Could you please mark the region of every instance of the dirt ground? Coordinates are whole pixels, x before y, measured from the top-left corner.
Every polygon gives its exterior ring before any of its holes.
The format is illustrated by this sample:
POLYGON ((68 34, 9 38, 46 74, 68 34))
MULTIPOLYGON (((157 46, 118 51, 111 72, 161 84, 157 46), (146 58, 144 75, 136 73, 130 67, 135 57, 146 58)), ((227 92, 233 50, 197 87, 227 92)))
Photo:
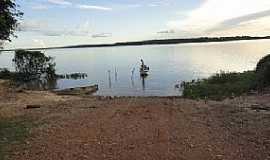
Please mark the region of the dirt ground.
POLYGON ((172 97, 163 98, 153 97, 144 98, 134 97, 125 98, 97 97, 86 96, 82 97, 62 96, 58 96, 49 92, 17 91, 5 87, 0 81, 0 119, 16 117, 26 117, 30 118, 39 125, 31 129, 30 136, 26 139, 24 143, 18 146, 11 146, 13 151, 9 158, 16 160, 120 160, 159 160, 247 160, 270 160, 270 95, 257 95, 242 97, 221 102, 207 101, 196 101, 172 97), (25 109, 27 105, 40 105, 42 108, 30 109, 25 109))

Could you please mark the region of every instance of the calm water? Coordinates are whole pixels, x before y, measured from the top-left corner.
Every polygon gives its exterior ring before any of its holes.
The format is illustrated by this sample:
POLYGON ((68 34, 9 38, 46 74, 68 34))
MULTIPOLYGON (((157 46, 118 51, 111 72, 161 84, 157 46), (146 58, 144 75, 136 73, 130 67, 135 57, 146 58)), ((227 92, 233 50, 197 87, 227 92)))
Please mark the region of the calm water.
MULTIPOLYGON (((181 95, 181 90, 174 88, 175 84, 196 78, 203 78, 208 76, 221 70, 226 71, 242 71, 254 69, 258 60, 270 51, 270 40, 261 40, 257 41, 246 41, 236 42, 214 43, 188 44, 153 46, 123 47, 101 48, 68 49, 54 50, 49 50, 45 53, 55 58, 56 63, 57 73, 61 74, 79 72, 83 72, 88 74, 88 78, 81 80, 57 80, 57 88, 61 89, 65 88, 98 84, 100 89, 96 94, 101 95, 134 96, 164 96, 181 95), (144 59, 146 64, 150 67, 150 73, 148 77, 144 79, 140 78, 139 70, 140 64, 140 59, 144 59), (132 79, 132 71, 135 67, 135 72, 132 79)), ((4 67, 12 69, 12 62, 13 54, 9 53, 2 53, 0 56, 0 68, 4 67)))

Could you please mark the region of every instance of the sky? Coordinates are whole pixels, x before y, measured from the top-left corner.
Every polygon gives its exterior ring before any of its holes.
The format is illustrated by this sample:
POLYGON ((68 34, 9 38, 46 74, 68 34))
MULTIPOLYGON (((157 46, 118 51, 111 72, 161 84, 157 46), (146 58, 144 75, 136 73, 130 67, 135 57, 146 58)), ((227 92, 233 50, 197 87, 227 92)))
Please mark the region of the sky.
POLYGON ((270 0, 146 0, 142 1, 134 0, 16 0, 16 1, 24 15, 16 32, 17 38, 13 38, 11 43, 5 42, 5 48, 47 47, 86 44, 91 44, 110 43, 128 41, 135 41, 152 39, 181 38, 227 36, 240 36, 244 35, 251 36, 261 36, 270 35, 270 0))

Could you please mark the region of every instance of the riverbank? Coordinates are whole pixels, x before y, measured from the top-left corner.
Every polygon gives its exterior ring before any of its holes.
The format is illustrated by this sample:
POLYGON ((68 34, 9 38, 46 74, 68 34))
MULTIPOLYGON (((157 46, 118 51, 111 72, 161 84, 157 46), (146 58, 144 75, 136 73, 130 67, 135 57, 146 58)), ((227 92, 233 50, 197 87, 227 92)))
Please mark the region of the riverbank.
MULTIPOLYGON (((247 160, 260 159, 270 159, 270 94, 248 96, 225 100, 220 102, 212 101, 196 101, 174 97, 161 98, 157 97, 148 98, 124 97, 115 98, 109 97, 81 96, 59 96, 47 91, 24 91, 10 88, 5 81, 0 81, 0 121, 4 122, 19 119, 16 124, 23 122, 31 123, 27 127, 25 138, 18 143, 12 142, 0 147, 6 151, 3 155, 8 159, 36 160, 51 159, 64 159, 68 160, 85 159, 184 159, 188 160, 205 159, 247 160), (37 106, 31 109, 26 106, 37 106)), ((2 142, 6 137, 1 137, 2 142)))

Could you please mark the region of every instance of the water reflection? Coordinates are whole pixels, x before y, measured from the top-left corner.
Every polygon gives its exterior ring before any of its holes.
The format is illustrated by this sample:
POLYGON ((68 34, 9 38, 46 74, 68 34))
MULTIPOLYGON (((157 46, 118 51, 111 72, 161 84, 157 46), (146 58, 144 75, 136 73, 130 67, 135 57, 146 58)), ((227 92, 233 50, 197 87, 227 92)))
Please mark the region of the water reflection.
POLYGON ((111 71, 109 69, 108 71, 108 77, 109 87, 111 90, 112 86, 111 75, 111 71))
POLYGON ((63 79, 70 80, 79 80, 86 79, 88 75, 85 73, 74 73, 70 74, 58 75, 56 77, 52 78, 43 77, 38 79, 34 79, 28 80, 27 81, 19 79, 15 79, 14 83, 15 83, 16 86, 31 90, 52 90, 57 88, 58 81, 63 79))
POLYGON ((142 82, 142 89, 144 92, 146 88, 145 81, 148 75, 142 75, 141 73, 141 77, 140 75, 142 82))
MULTIPOLYGON (((242 71, 254 69, 258 60, 270 52, 270 40, 263 40, 261 41, 215 43, 189 44, 157 46, 141 46, 102 48, 90 48, 72 49, 50 50, 46 51, 46 55, 54 57, 56 64, 56 72, 60 74, 82 72, 91 75, 82 80, 73 80, 69 79, 61 80, 57 79, 57 88, 62 89, 78 86, 84 86, 98 84, 100 90, 95 94, 99 95, 120 96, 131 96, 135 95, 142 96, 168 96, 181 95, 182 91, 175 88, 175 84, 194 79, 206 77, 221 70, 242 72, 242 71), (145 79, 141 78, 139 74, 139 61, 142 57, 151 68, 151 75, 145 79), (111 70, 110 77, 108 72, 109 68, 111 70)), ((9 69, 14 71, 15 69, 12 63, 13 54, 4 52, 0 56, 0 67, 9 69)))
POLYGON ((119 81, 118 80, 118 76, 117 69, 115 66, 115 82, 119 81))
POLYGON ((51 90, 56 88, 57 84, 57 79, 36 79, 38 80, 24 81, 25 82, 21 81, 17 81, 15 82, 18 87, 21 87, 25 89, 34 90, 51 90))
POLYGON ((131 84, 132 88, 135 88, 134 78, 135 68, 133 68, 131 72, 131 84))
POLYGON ((15 68, 15 72, 13 72, 7 71, 13 76, 8 79, 12 79, 13 83, 17 86, 27 89, 36 90, 48 90, 55 89, 57 86, 57 80, 60 79, 73 79, 75 80, 80 79, 84 79, 88 76, 87 75, 86 73, 76 73, 59 75, 55 73, 56 69, 55 68, 56 64, 51 56, 46 56, 43 52, 39 51, 31 51, 19 50, 15 52, 13 60, 15 68))

